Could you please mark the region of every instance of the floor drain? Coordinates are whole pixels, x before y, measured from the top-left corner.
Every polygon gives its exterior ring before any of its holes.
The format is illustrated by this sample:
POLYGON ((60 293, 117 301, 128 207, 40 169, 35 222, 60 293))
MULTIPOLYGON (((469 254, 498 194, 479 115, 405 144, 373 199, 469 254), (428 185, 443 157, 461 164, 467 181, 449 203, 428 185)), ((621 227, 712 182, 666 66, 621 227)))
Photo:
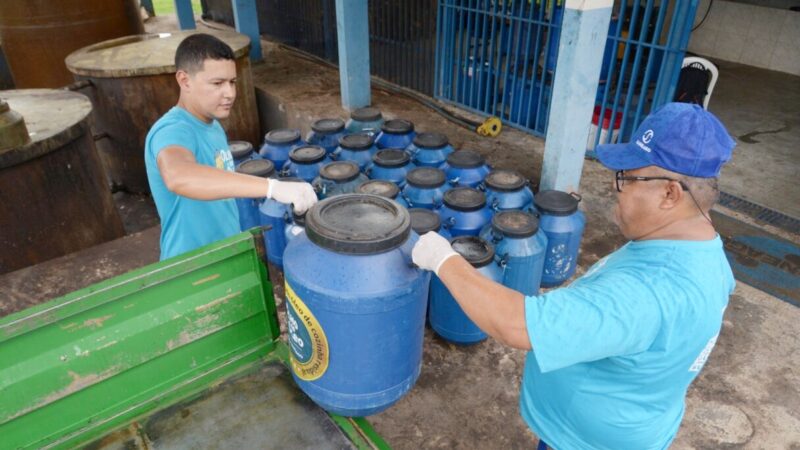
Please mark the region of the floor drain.
POLYGON ((795 234, 800 233, 800 220, 782 213, 749 201, 728 193, 720 192, 719 204, 732 210, 743 213, 760 221, 795 234))

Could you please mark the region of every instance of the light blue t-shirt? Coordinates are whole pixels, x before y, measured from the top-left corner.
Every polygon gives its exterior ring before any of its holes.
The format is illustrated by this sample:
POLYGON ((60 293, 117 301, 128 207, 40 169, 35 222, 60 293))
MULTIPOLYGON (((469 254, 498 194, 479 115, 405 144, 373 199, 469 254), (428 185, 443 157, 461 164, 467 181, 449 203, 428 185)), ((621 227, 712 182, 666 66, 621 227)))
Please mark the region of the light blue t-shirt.
POLYGON ((234 171, 233 159, 228 147, 227 139, 223 128, 215 119, 210 125, 197 118, 184 109, 176 106, 172 108, 153 125, 146 138, 145 147, 145 161, 148 180, 161 222, 162 227, 160 240, 161 260, 187 252, 240 232, 238 212, 234 198, 210 201, 196 200, 178 195, 168 190, 160 174, 156 160, 160 151, 169 146, 176 145, 186 148, 194 154, 197 163, 230 171, 234 171))
POLYGON ((559 450, 582 449, 662 449, 668 447, 676 435, 683 416, 686 390, 702 368, 715 343, 721 327, 722 318, 735 282, 718 235, 710 241, 683 241, 661 240, 631 242, 595 264, 586 274, 567 287, 525 299, 526 324, 533 350, 527 354, 520 400, 521 414, 532 430, 553 448, 559 450))

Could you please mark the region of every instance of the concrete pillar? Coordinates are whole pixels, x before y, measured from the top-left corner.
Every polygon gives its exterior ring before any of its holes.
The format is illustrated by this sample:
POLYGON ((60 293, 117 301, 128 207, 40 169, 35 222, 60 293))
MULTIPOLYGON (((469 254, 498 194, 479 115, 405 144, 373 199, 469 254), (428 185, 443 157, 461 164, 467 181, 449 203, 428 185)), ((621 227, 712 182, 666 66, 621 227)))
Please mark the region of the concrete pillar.
POLYGON ((260 61, 262 58, 262 51, 260 39, 260 33, 258 21, 258 15, 255 0, 232 0, 235 25, 236 30, 240 33, 247 35, 251 39, 250 56, 251 61, 260 61))
POLYGON ((345 109, 351 110, 369 105, 371 101, 370 96, 369 38, 368 23, 368 11, 367 0, 336 0, 336 10, 340 80, 342 104, 345 109))
POLYGON ((601 66, 605 43, 607 38, 613 0, 566 0, 560 39, 545 147, 545 151, 540 186, 542 190, 553 189, 569 192, 578 190, 601 66))
POLYGON ((175 9, 181 30, 196 29, 196 24, 191 3, 191 0, 174 0, 175 9))

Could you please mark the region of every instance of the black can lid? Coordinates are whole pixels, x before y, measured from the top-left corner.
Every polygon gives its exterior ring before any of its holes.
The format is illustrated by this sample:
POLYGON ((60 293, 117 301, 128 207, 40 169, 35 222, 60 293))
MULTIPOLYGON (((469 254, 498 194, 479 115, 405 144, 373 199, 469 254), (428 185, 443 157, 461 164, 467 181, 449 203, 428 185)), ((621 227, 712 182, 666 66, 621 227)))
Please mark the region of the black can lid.
POLYGON ((324 160, 327 154, 325 149, 323 147, 315 145, 304 145, 291 150, 289 154, 289 157, 292 162, 303 164, 312 164, 324 160))
POLYGON ((386 133, 393 134, 406 134, 414 131, 414 127, 413 123, 407 120, 401 119, 393 119, 387 121, 382 125, 381 130, 386 133))
POLYGON ((240 163, 236 168, 236 172, 265 178, 273 175, 275 171, 275 167, 272 161, 264 159, 252 159, 240 163))
POLYGON ((358 134, 345 135, 339 139, 339 145, 343 148, 351 150, 366 150, 372 147, 374 142, 374 138, 370 135, 365 133, 356 133, 358 134))
POLYGON ((479 167, 485 164, 485 158, 480 154, 476 152, 468 150, 462 150, 451 153, 446 160, 450 166, 458 168, 474 168, 479 167))
POLYGON ((376 165, 389 168, 394 167, 402 167, 409 163, 410 157, 407 152, 401 149, 383 149, 385 150, 380 150, 373 155, 372 160, 376 165))
POLYGON ((408 210, 411 217, 411 225, 413 230, 420 236, 431 231, 439 231, 441 226, 441 218, 436 212, 422 208, 410 208, 408 210))
POLYGON ((292 143, 300 139, 300 132, 295 129, 279 129, 268 132, 265 136, 265 140, 268 144, 277 145, 287 144, 292 143))
POLYGON ((369 180, 361 184, 357 189, 357 193, 378 195, 386 198, 395 199, 399 193, 399 188, 395 183, 384 180, 369 180))
POLYGON ((558 216, 564 216, 569 215, 577 211, 579 199, 565 192, 553 190, 541 191, 535 196, 534 203, 537 209, 543 213, 558 216))
POLYGON ((374 107, 363 107, 352 111, 350 117, 354 120, 362 122, 370 122, 380 120, 382 117, 381 111, 374 107))
POLYGON ((408 238, 411 230, 410 217, 406 209, 394 201, 379 196, 366 194, 344 194, 338 196, 330 197, 314 205, 306 215, 306 232, 309 239, 318 246, 339 253, 358 255, 365 255, 385 252, 401 246, 408 238))
POLYGON ((446 135, 436 132, 422 132, 415 136, 413 142, 418 148, 431 149, 437 149, 442 148, 449 144, 449 141, 446 135))
POLYGON ((521 189, 525 186, 526 181, 522 175, 517 171, 500 169, 490 171, 485 180, 486 186, 496 191, 511 192, 521 189))
POLYGON ((235 159, 243 158, 253 152, 253 145, 245 141, 235 140, 228 142, 230 152, 235 159))
POLYGON ((307 212, 308 211, 306 211, 301 214, 299 214, 293 210, 292 211, 292 218, 294 223, 300 226, 305 226, 305 220, 307 212))
POLYGON ((536 234, 539 227, 539 221, 534 215, 523 211, 512 210, 510 211, 503 211, 496 214, 492 219, 492 228, 506 236, 514 238, 526 238, 536 234))
POLYGON ((444 192, 443 201, 446 206, 452 209, 460 211, 474 211, 483 208, 486 204, 486 197, 484 193, 474 188, 468 187, 457 187, 444 192))
POLYGON ((406 180, 409 185, 422 188, 434 188, 442 186, 445 183, 446 179, 445 173, 441 170, 437 168, 427 167, 422 167, 416 168, 408 172, 406 180))
POLYGON ((311 127, 314 132, 325 134, 330 134, 339 132, 343 130, 345 126, 345 122, 338 118, 323 118, 325 119, 320 119, 312 123, 311 127))
POLYGON ((336 161, 324 165, 320 170, 319 174, 321 178, 337 182, 347 182, 353 180, 359 176, 359 166, 355 163, 351 161, 336 161))
POLYGON ((489 264, 493 261, 495 253, 494 248, 485 240, 476 236, 460 236, 452 239, 450 242, 453 249, 467 260, 473 267, 477 268, 485 266, 489 264))
POLYGON ((284 182, 282 181, 291 182, 301 182, 305 183, 306 182, 305 180, 298 177, 288 176, 290 177, 279 177, 279 181, 284 182))

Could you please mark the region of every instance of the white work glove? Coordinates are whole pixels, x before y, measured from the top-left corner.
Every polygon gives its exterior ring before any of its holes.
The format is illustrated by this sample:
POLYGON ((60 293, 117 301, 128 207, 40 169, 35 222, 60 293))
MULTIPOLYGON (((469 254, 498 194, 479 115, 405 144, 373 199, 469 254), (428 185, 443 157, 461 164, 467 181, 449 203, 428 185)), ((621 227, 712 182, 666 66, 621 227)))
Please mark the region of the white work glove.
POLYGON ((310 184, 305 182, 296 182, 280 181, 273 179, 269 179, 266 197, 285 204, 292 204, 295 212, 299 214, 303 213, 316 203, 318 199, 314 190, 310 184))
POLYGON ((423 269, 432 271, 438 276, 439 269, 444 262, 451 257, 459 254, 452 249, 449 241, 437 233, 432 231, 421 236, 413 248, 412 253, 412 259, 414 264, 423 269))

